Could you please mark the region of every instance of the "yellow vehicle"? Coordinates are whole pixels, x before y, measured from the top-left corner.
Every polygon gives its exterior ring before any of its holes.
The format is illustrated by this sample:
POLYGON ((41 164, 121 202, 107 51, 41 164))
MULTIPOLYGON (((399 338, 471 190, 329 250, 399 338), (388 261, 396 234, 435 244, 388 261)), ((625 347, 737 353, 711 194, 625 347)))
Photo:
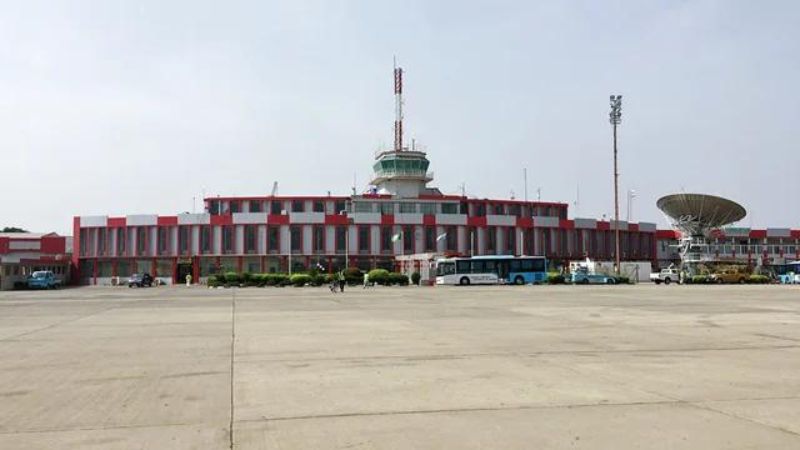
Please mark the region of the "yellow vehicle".
POLYGON ((744 284, 747 280, 748 274, 739 271, 735 269, 726 269, 710 275, 710 279, 714 282, 719 284, 728 283, 735 283, 744 284))

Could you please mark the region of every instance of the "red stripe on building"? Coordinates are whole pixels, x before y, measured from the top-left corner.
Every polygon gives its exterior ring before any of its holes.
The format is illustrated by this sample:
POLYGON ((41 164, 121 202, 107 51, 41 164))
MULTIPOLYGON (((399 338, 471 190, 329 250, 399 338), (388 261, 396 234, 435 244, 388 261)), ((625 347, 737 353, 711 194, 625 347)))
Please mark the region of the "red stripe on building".
POLYGON ((597 230, 606 231, 610 230, 610 223, 605 221, 597 221, 596 224, 596 228, 597 230))
MULTIPOLYGON (((232 225, 232 215, 210 215, 210 225, 232 225)), ((288 215, 287 217, 286 223, 288 223, 288 215)))
POLYGON ((107 227, 110 228, 119 228, 126 227, 126 217, 109 217, 107 220, 107 227))
POLYGON ((484 216, 480 217, 468 217, 467 222, 468 220, 468 226, 477 227, 486 227, 487 225, 487 218, 484 216))
POLYGON ((395 224, 394 215, 381 215, 381 225, 393 225, 395 224))
POLYGON ((325 225, 348 225, 348 218, 346 215, 338 214, 331 215, 325 215, 325 225))
MULTIPOLYGON (((269 214, 267 221, 269 224, 282 225, 289 225, 289 215, 277 214, 269 214)), ((212 218, 212 225, 213 223, 213 215, 212 218)))
POLYGON ((423 215, 423 225, 429 226, 433 226, 436 225, 435 215, 431 215, 425 214, 427 215, 423 215))
POLYGON ((10 253, 9 252, 9 238, 6 238, 0 237, 0 254, 10 253))
POLYGON ((639 230, 639 224, 628 223, 628 231, 633 232, 638 232, 639 230))
POLYGON ((80 275, 78 270, 79 266, 80 248, 80 217, 73 217, 73 240, 72 259, 73 269, 72 274, 73 273, 76 280, 80 275))
POLYGON ((574 221, 572 220, 567 220, 561 219, 563 220, 559 220, 559 228, 562 229, 567 229, 571 230, 574 229, 574 221))
POLYGON ((790 233, 791 238, 800 239, 800 230, 791 230, 790 233))
POLYGON ((522 228, 533 228, 534 224, 533 218, 529 217, 517 217, 516 222, 516 226, 522 228))
POLYGON ((680 239, 680 233, 674 230, 657 230, 656 233, 656 239, 672 239, 676 240, 680 239))
POLYGON ((41 238, 40 251, 41 253, 52 254, 57 254, 61 255, 66 253, 66 237, 60 237, 52 236, 48 237, 46 236, 41 238))
POLYGON ((177 216, 160 216, 158 217, 157 218, 157 225, 160 226, 176 226, 178 223, 177 216))
POLYGON ((750 230, 749 235, 750 239, 762 239, 767 237, 767 231, 765 230, 750 230))

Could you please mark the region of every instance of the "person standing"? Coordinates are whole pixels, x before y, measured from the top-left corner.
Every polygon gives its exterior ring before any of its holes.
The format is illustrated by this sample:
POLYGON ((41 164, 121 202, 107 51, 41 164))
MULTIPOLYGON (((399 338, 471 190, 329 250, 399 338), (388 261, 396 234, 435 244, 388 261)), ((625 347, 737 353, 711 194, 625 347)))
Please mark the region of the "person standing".
POLYGON ((368 287, 369 283, 369 273, 365 273, 363 279, 363 289, 365 289, 368 287))
POLYGON ((340 292, 344 292, 346 280, 344 272, 344 270, 343 270, 339 272, 338 277, 340 292))

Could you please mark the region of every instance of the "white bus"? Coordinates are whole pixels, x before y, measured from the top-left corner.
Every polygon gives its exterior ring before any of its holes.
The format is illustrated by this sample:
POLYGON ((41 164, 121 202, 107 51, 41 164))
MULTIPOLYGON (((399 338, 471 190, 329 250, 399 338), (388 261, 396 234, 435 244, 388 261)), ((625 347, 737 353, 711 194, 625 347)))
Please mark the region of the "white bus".
POLYGON ((513 256, 492 256, 461 257, 437 260, 437 273, 436 284, 443 285, 496 284, 500 282, 518 284, 538 284, 546 282, 547 275, 546 270, 547 263, 545 257, 513 256))

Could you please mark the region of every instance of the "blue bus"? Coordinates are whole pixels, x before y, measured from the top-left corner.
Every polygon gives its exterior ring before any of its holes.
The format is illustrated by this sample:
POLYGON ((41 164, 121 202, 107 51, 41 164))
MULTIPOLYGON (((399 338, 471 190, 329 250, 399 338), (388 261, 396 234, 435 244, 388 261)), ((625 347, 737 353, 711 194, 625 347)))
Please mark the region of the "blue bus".
POLYGON ((547 278, 547 262, 545 257, 493 255, 491 256, 457 257, 438 260, 436 284, 445 285, 459 285, 482 284, 513 283, 518 285, 545 283, 547 278))

